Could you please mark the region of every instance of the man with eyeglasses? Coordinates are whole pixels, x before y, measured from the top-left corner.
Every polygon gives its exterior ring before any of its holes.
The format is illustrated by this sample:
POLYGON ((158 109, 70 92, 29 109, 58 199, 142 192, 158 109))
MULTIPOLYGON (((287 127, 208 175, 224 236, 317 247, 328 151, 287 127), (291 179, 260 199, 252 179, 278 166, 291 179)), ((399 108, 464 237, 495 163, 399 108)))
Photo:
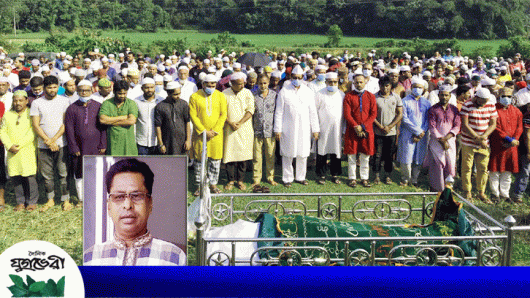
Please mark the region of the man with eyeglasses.
POLYGON ((148 220, 153 208, 152 190, 154 179, 154 174, 147 164, 136 159, 122 159, 111 166, 105 177, 105 182, 108 194, 107 211, 113 222, 115 230, 114 239, 101 244, 97 244, 84 252, 84 265, 133 266, 165 266, 186 265, 186 255, 180 248, 173 244, 153 237, 147 229, 148 220))
POLYGON ((102 104, 92 99, 92 84, 87 80, 83 80, 78 83, 77 89, 78 99, 67 108, 65 116, 65 126, 66 134, 70 156, 70 165, 75 176, 76 186, 79 201, 83 201, 82 173, 83 171, 83 156, 88 155, 100 155, 105 153, 107 141, 106 138, 106 128, 100 124, 98 115, 102 104))

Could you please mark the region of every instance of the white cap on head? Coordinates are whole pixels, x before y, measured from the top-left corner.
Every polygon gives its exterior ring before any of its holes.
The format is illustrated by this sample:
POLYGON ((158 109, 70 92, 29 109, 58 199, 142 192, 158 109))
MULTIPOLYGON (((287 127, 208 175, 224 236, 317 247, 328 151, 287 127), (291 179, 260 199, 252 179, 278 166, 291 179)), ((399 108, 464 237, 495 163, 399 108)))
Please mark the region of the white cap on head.
POLYGON ((179 67, 178 70, 178 71, 183 70, 185 70, 189 72, 189 68, 187 66, 183 65, 179 67))
POLYGON ((99 49, 97 48, 95 48, 94 51, 95 53, 99 53, 99 49))
POLYGON ((326 75, 326 79, 334 79, 338 78, 338 74, 335 72, 328 72, 326 75))
POLYGON ((85 62, 91 62, 93 61, 89 58, 85 58, 84 61, 85 62))
POLYGON ((165 60, 165 63, 171 64, 173 62, 169 59, 165 60))
POLYGON ((421 85, 424 89, 426 84, 427 86, 427 82, 425 80, 417 78, 418 77, 414 77, 411 82, 412 85, 417 84, 421 85))
POLYGON ((190 54, 190 50, 185 50, 185 54, 190 54))
POLYGON ((453 89, 454 88, 450 85, 446 84, 442 84, 439 88, 439 91, 442 92, 451 92, 453 89))
POLYGON ((207 74, 204 79, 204 82, 217 82, 218 80, 217 76, 216 76, 213 74, 207 74))
POLYGON ((46 71, 50 71, 49 66, 47 65, 43 65, 41 68, 41 69, 43 72, 46 71))
POLYGON ((273 69, 277 69, 277 63, 275 62, 270 62, 268 66, 269 66, 273 69))
POLYGON ((157 68, 158 71, 165 71, 165 69, 164 65, 160 64, 159 64, 157 68))
POLYGON ((422 73, 424 74, 421 76, 425 76, 432 77, 432 73, 430 71, 426 71, 422 73))
POLYGON ((223 57, 222 60, 224 62, 228 62, 231 60, 227 57, 223 57))
POLYGON ((230 75, 230 81, 234 81, 236 80, 243 79, 245 82, 247 77, 244 73, 240 72, 236 72, 230 75))
POLYGON ((40 61, 37 59, 33 59, 31 62, 32 66, 36 66, 40 65, 40 61))
POLYGON ((64 57, 65 55, 66 57, 66 52, 60 52, 60 56, 64 57))
POLYGON ((208 63, 209 65, 210 61, 209 59, 205 59, 204 58, 203 63, 208 63))
POLYGON ((86 75, 85 71, 82 69, 76 69, 75 74, 76 77, 85 77, 86 75))
POLYGON ((119 56, 120 57, 124 57, 125 56, 124 53, 119 53, 118 57, 119 56))
POLYGON ((108 62, 109 61, 107 57, 103 57, 101 60, 101 62, 108 62))
POLYGON ((482 79, 480 83, 483 86, 494 86, 496 83, 497 82, 493 79, 487 77, 483 79, 482 79))
POLYGON ((109 58, 113 58, 116 56, 113 54, 109 54, 108 56, 109 58))
POLYGON ((299 75, 303 75, 304 73, 303 69, 298 65, 297 66, 296 65, 292 71, 292 74, 299 75))
POLYGON ((233 64, 233 69, 241 69, 242 66, 240 65, 242 64, 237 62, 233 64))
POLYGON ((388 73, 391 74, 399 74, 399 69, 395 68, 393 68, 389 70, 388 73))
POLYGON ((164 60, 165 59, 165 55, 163 54, 162 54, 159 56, 161 60, 164 60))
POLYGON ((324 65, 317 65, 315 68, 315 70, 327 70, 327 67, 324 65))
POLYGON ((164 80, 163 81, 164 77, 162 76, 157 74, 157 75, 154 76, 155 83, 156 82, 163 82, 164 80))
POLYGON ((71 75, 75 76, 76 68, 71 68, 69 72, 71 75))
POLYGON ((500 68, 501 72, 502 70, 506 71, 507 69, 507 67, 505 66, 501 66, 500 68))
POLYGON ((489 99, 491 95, 490 91, 486 88, 479 88, 475 94, 475 96, 486 99, 489 99))
POLYGON ((168 82, 165 89, 168 90, 172 90, 179 89, 181 88, 181 84, 180 83, 175 81, 170 81, 172 82, 168 82))
POLYGON ((88 86, 92 87, 92 83, 91 85, 90 81, 84 79, 80 81, 77 85, 78 87, 81 86, 88 86))
POLYGON ((410 66, 404 65, 406 66, 401 66, 399 70, 400 72, 404 72, 412 70, 410 68, 410 66))
POLYGON ((280 71, 276 70, 277 71, 273 71, 271 74, 271 77, 277 78, 281 78, 281 74, 282 74, 280 71))
POLYGON ((166 82, 170 82, 173 81, 173 77, 171 75, 167 74, 163 76, 163 80, 166 82))
POLYGON ((152 84, 155 85, 155 80, 152 78, 146 77, 148 78, 144 78, 142 81, 142 85, 152 84))
POLYGON ((208 68, 208 72, 211 73, 216 73, 217 70, 215 66, 211 66, 208 68))

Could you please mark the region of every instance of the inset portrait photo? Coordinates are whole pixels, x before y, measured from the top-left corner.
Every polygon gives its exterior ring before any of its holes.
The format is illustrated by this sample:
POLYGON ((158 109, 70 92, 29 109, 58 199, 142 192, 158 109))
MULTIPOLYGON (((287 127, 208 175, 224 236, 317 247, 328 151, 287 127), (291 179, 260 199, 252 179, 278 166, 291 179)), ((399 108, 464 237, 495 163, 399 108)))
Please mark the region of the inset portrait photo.
POLYGON ((134 266, 165 266, 186 265, 186 218, 187 156, 120 157, 100 156, 85 156, 83 161, 84 207, 84 254, 83 265, 134 266))

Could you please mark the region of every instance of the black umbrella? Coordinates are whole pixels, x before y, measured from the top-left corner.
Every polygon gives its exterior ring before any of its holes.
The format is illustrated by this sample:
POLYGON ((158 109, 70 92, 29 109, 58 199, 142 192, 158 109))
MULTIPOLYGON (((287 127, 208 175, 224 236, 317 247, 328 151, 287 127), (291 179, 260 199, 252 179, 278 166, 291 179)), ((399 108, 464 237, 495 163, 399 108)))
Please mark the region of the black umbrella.
POLYGON ((271 61, 271 59, 266 55, 262 53, 258 53, 252 52, 251 53, 247 53, 237 59, 237 63, 238 62, 245 65, 249 65, 253 67, 260 66, 264 66, 268 65, 271 61))

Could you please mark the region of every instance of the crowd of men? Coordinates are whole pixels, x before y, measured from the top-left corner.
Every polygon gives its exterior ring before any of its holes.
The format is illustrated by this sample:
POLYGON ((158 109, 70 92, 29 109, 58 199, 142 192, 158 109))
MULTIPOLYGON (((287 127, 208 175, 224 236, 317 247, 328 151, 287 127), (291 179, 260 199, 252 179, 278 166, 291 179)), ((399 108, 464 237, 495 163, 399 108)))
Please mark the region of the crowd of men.
POLYGON ((87 155, 188 155, 195 166, 195 180, 199 183, 201 163, 206 162, 208 182, 212 192, 219 193, 218 181, 222 162, 229 181, 223 188, 247 190, 246 168, 253 167, 251 190, 255 192, 270 192, 263 179, 275 186, 274 169, 276 159, 281 158, 282 181, 286 188, 295 182, 307 186, 306 173, 314 165, 318 184, 343 183, 341 159, 348 161, 347 184, 352 187, 382 183, 418 186, 418 178, 423 166, 428 169, 431 191, 442 191, 446 182, 461 176, 463 190, 469 200, 476 198, 488 204, 504 201, 521 203, 530 175, 530 114, 526 111, 530 100, 530 63, 524 63, 519 54, 512 58, 470 59, 448 49, 429 58, 421 57, 382 55, 373 50, 365 56, 345 53, 340 56, 265 52, 271 62, 261 66, 240 64, 236 61, 245 53, 209 53, 204 58, 188 51, 151 57, 127 49, 117 55, 94 50, 86 54, 61 52, 52 61, 43 57, 26 58, 22 52, 13 60, 0 53, 3 71, 0 80, 0 139, 7 154, 5 168, 0 167, 0 209, 4 208, 3 189, 7 174, 15 186, 17 205, 14 210, 35 210, 38 196, 36 177, 37 171, 43 178, 48 201, 40 211, 45 211, 55 205, 54 175, 59 174, 60 195, 64 211, 73 208, 67 185, 67 175, 75 176, 78 197, 82 200, 82 156, 87 155), (401 181, 391 181, 395 161, 399 162, 401 181), (203 133, 207 139, 207 160, 201 160, 203 133), (472 195, 472 175, 476 178, 476 196, 472 195), (512 174, 516 174, 515 187, 510 194, 512 174), (485 195, 488 179, 491 196, 485 195))

